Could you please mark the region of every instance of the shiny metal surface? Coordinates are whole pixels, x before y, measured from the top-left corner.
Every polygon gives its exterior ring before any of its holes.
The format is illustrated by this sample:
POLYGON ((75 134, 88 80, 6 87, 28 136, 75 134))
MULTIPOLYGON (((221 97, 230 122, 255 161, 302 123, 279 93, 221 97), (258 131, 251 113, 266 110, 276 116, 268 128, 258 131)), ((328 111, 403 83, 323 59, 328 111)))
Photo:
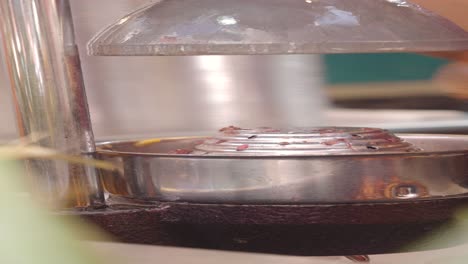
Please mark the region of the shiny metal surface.
MULTIPOLYGON (((461 134, 467 130, 468 120, 462 112, 448 113, 445 117, 431 111, 424 112, 411 110, 389 111, 328 109, 328 102, 322 82, 321 61, 319 56, 302 55, 280 56, 221 56, 222 59, 204 60, 197 56, 177 57, 108 57, 86 56, 86 44, 96 32, 141 6, 149 4, 150 0, 70 0, 75 24, 76 40, 79 48, 94 132, 97 139, 125 139, 136 136, 173 135, 175 131, 184 131, 185 135, 192 135, 202 131, 209 131, 232 124, 248 127, 259 126, 289 127, 294 126, 349 125, 382 127, 402 132, 429 133, 444 133, 448 130, 459 130, 461 134), (222 108, 216 99, 224 98, 222 108), (230 92, 235 88, 239 92, 230 92), (284 91, 285 84, 289 88, 284 91), (289 100, 280 100, 285 97, 289 100)), ((0 139, 14 139, 17 135, 11 102, 9 80, 1 72, 0 80, 0 139)), ((449 9, 454 6, 455 1, 443 5, 449 9)), ((436 5, 438 0, 422 0, 436 5)))
POLYGON ((353 261, 354 262, 362 262, 366 263, 370 262, 370 257, 366 255, 357 255, 353 256, 346 256, 347 259, 348 257, 348 259, 353 261))
MULTIPOLYGON (((58 150, 70 154, 93 156, 95 151, 94 141, 81 72, 78 50, 75 44, 72 19, 68 0, 9 0, 0 2, 0 20, 5 62, 12 86, 14 103, 20 135, 32 137, 33 140, 39 140, 40 145, 58 150)), ((33 160, 28 162, 28 169, 40 193, 44 195, 45 199, 54 202, 66 202, 67 206, 76 207, 101 206, 104 202, 102 190, 97 173, 94 169, 79 165, 69 164, 65 162, 33 160)))
POLYGON ((320 56, 204 56, 182 57, 107 57, 85 56, 86 43, 97 32, 109 24, 144 4, 149 4, 149 0, 71 0, 77 32, 77 37, 81 50, 87 90, 95 135, 100 138, 111 136, 122 137, 132 135, 142 135, 169 134, 182 131, 187 135, 203 131, 209 131, 232 124, 237 124, 249 127, 260 125, 271 126, 316 126, 321 124, 323 115, 322 111, 328 104, 328 100, 322 88, 323 82, 322 62, 320 56))
MULTIPOLYGON (((468 121, 463 112, 440 114, 434 111, 394 110, 385 111, 338 109, 330 109, 323 85, 323 75, 320 56, 303 55, 255 56, 218 56, 155 57, 108 57, 86 56, 86 43, 98 31, 128 13, 150 2, 146 0, 71 0, 77 40, 81 53, 82 65, 95 137, 100 140, 129 138, 159 135, 172 136, 177 132, 184 131, 176 135, 191 135, 233 124, 245 127, 264 126, 283 127, 306 126, 365 126, 382 127, 402 132, 429 133, 445 133, 448 126, 451 131, 455 129, 465 132, 468 121)), ((10 139, 16 137, 8 80, 0 75, 0 112, 0 139, 10 139)))
MULTIPOLYGON (((86 56, 86 44, 93 35, 107 25, 144 4, 148 4, 149 0, 70 0, 75 26, 77 43, 80 50, 81 60, 93 126, 93 131, 97 139, 120 138, 138 135, 172 134, 176 131, 192 134, 234 124, 250 127, 258 125, 273 126, 315 126, 323 124, 323 111, 328 104, 328 100, 322 88, 323 77, 321 57, 312 55, 298 56, 219 56, 172 57, 106 57, 86 56), (285 96, 289 100, 282 100, 285 96)), ((16 137, 8 80, 0 70, 0 135, 0 139, 12 139, 16 137)))
POLYGON ((275 129, 268 127, 253 129, 247 129, 231 126, 221 129, 217 136, 211 139, 205 140, 191 150, 186 154, 211 155, 215 155, 223 156, 227 155, 242 156, 261 156, 276 155, 280 156, 303 155, 330 155, 353 154, 365 152, 386 153, 396 153, 415 152, 420 150, 408 142, 404 141, 385 130, 373 128, 337 127, 305 129, 275 129))
POLYGON ((468 181, 467 172, 468 136, 427 135, 396 135, 424 151, 402 153, 370 152, 343 153, 339 155, 268 155, 262 156, 242 155, 234 156, 214 155, 178 154, 171 151, 179 149, 192 149, 205 138, 163 139, 148 141, 107 142, 99 144, 99 155, 102 159, 114 162, 120 166, 119 171, 108 173, 103 177, 106 190, 112 194, 145 201, 163 200, 214 203, 266 203, 270 204, 305 203, 335 203, 393 201, 405 201, 413 199, 437 199, 468 194, 468 181))
POLYGON ((87 57, 86 64, 87 90, 90 94, 90 107, 96 136, 101 137, 107 136, 150 135, 184 131, 187 135, 202 131, 211 131, 220 127, 236 124, 247 127, 262 125, 279 127, 288 126, 318 126, 323 122, 324 110, 329 104, 323 87, 324 77, 321 56, 278 55, 274 56, 206 56, 184 57, 87 57))
POLYGON ((121 56, 152 55, 186 55, 275 54, 392 52, 439 51, 464 50, 468 48, 468 33, 451 22, 408 1, 398 0, 295 0, 240 0, 236 1, 224 0, 160 0, 122 18, 104 30, 91 40, 88 53, 95 55, 117 55, 121 56))
POLYGON ((323 73, 321 57, 312 55, 270 56, 204 56, 182 57, 106 57, 86 56, 86 44, 99 30, 128 13, 150 2, 149 0, 70 0, 75 23, 77 42, 81 50, 83 70, 90 107, 95 138, 124 137, 139 135, 172 134, 177 131, 184 131, 186 135, 207 131, 234 124, 250 127, 261 125, 270 126, 319 126, 323 121, 323 111, 329 102, 323 89, 323 73))

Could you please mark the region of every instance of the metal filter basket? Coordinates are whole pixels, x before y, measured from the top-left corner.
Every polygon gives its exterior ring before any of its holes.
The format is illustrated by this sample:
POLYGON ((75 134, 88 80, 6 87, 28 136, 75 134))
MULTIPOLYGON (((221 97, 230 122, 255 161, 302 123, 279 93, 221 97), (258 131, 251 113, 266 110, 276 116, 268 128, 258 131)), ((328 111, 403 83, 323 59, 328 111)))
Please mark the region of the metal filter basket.
POLYGON ((196 137, 107 142, 99 144, 99 158, 118 164, 119 170, 112 172, 104 172, 103 183, 110 194, 147 202, 170 201, 204 203, 245 204, 316 204, 382 202, 393 202, 413 200, 438 199, 464 196, 468 191, 468 136, 438 135, 412 135, 408 134, 394 135, 382 129, 366 128, 317 128, 282 130, 270 128, 246 129, 226 127, 216 137, 196 137))

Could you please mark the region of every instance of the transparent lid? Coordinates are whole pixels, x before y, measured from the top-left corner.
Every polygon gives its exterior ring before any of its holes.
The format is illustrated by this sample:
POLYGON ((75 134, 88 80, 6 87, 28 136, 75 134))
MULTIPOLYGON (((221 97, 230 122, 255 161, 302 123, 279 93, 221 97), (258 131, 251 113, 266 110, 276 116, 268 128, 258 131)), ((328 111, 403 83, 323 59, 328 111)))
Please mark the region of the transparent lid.
POLYGON ((89 54, 94 55, 188 55, 231 54, 281 54, 304 53, 351 53, 374 52, 418 52, 468 50, 468 32, 449 21, 414 4, 401 0, 172 0, 160 0, 121 19, 94 37, 89 44, 89 54))

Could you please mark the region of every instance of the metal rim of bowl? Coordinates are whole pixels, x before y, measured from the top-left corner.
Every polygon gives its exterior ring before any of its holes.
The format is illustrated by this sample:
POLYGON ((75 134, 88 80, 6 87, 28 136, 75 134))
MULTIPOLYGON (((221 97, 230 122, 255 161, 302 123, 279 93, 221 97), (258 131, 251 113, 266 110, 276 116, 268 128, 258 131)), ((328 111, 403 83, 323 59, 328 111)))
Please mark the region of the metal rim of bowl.
MULTIPOLYGON (((116 141, 99 143, 98 154, 102 159, 117 163, 120 169, 113 172, 104 172, 103 183, 110 194, 145 201, 168 201, 247 204, 321 204, 381 202, 404 202, 416 200, 441 199, 463 196, 468 193, 468 136, 409 134, 398 134, 402 138, 411 142, 433 144, 444 144, 443 148, 411 153, 370 153, 305 156, 301 155, 281 156, 211 156, 184 154, 150 153, 129 151, 118 148, 138 141, 116 141), (110 146, 115 149, 105 149, 110 146)), ((204 137, 187 137, 158 141, 168 145, 187 141, 200 140, 204 137)))

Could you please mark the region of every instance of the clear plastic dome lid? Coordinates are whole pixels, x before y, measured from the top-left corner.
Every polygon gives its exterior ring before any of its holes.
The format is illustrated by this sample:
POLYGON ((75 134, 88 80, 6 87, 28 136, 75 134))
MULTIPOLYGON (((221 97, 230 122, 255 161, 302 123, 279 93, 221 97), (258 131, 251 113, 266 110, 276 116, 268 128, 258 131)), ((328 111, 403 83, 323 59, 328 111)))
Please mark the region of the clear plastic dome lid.
POLYGON ((409 2, 400 0, 211 0, 160 0, 123 18, 100 33, 91 40, 88 48, 91 55, 157 55, 264 54, 326 53, 400 52, 418 52, 468 50, 468 33, 450 21, 409 2))

